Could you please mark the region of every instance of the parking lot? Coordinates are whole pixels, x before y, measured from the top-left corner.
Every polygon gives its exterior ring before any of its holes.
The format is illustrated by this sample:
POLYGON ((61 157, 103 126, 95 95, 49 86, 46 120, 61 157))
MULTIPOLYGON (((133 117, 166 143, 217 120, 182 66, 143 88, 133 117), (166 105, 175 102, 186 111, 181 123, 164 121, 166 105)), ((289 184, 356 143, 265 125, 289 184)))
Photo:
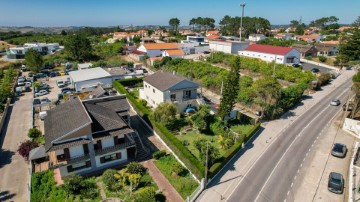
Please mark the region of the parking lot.
POLYGON ((315 68, 319 69, 321 73, 329 73, 334 71, 334 70, 324 67, 317 65, 312 64, 304 62, 301 62, 301 64, 304 70, 308 70, 311 71, 311 69, 315 68))

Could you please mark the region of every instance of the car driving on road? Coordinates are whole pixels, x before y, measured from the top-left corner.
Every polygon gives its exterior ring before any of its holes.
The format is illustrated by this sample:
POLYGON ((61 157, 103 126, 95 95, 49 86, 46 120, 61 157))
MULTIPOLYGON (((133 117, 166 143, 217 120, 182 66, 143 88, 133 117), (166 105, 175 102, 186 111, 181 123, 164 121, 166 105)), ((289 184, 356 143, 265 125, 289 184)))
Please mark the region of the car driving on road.
POLYGON ((331 106, 336 106, 340 105, 340 100, 338 99, 333 99, 330 103, 331 106))

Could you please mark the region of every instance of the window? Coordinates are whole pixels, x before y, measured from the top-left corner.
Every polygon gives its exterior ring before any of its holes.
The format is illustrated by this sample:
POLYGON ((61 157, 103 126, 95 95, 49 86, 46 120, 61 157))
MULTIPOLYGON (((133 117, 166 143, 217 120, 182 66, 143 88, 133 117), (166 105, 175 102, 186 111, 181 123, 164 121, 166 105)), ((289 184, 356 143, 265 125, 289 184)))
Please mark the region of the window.
POLYGON ((188 90, 184 91, 184 98, 190 98, 191 96, 191 90, 188 90))
POLYGON ((153 89, 153 93, 155 93, 155 89, 153 89))
POLYGON ((68 172, 70 172, 80 170, 86 168, 91 167, 91 161, 85 161, 87 162, 83 162, 75 164, 68 166, 67 167, 68 172))
POLYGON ((120 152, 118 153, 117 153, 109 155, 104 156, 100 158, 100 161, 102 164, 105 163, 120 159, 121 159, 121 152, 120 152))
POLYGON ((176 100, 176 94, 172 94, 171 93, 170 98, 172 101, 176 100))
POLYGON ((145 85, 145 89, 147 87, 146 83, 145 85))

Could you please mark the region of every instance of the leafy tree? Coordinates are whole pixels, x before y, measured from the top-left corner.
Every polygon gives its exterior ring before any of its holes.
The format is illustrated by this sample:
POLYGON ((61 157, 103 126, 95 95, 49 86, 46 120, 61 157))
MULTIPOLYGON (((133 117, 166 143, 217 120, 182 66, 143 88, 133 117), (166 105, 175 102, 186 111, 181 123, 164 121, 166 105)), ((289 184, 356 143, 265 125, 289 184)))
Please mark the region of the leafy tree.
POLYGON ((65 179, 64 182, 63 187, 64 185, 64 190, 66 191, 68 195, 73 194, 71 195, 75 195, 79 194, 81 189, 82 189, 82 185, 83 179, 82 177, 78 175, 75 175, 65 179))
POLYGON ((117 186, 120 184, 118 184, 116 179, 114 175, 118 172, 117 171, 112 169, 109 169, 105 171, 102 175, 102 180, 103 182, 107 188, 107 189, 111 191, 115 191, 119 189, 121 187, 117 186))
POLYGON ((140 174, 141 176, 145 174, 146 172, 146 168, 142 165, 136 162, 132 162, 128 164, 126 168, 127 168, 127 172, 131 174, 140 174))
POLYGON ((291 20, 290 22, 290 26, 293 28, 297 27, 300 23, 298 22, 300 21, 295 20, 291 20))
POLYGON ((319 56, 318 58, 320 62, 326 62, 327 60, 328 59, 324 56, 319 56))
POLYGON ((191 20, 190 18, 189 25, 193 27, 192 29, 194 30, 195 28, 196 23, 197 25, 196 18, 192 18, 191 20))
POLYGON ((301 24, 297 26, 295 32, 295 34, 299 35, 303 35, 305 31, 305 25, 303 24, 301 24))
POLYGON ((66 36, 67 34, 68 33, 64 30, 62 30, 61 33, 61 35, 66 36))
POLYGON ((340 48, 339 49, 340 53, 337 58, 341 59, 356 60, 360 59, 360 30, 358 29, 354 29, 351 36, 347 39, 347 42, 345 43, 340 44, 340 48))
POLYGON ((139 174, 129 174, 128 177, 128 179, 131 185, 131 190, 135 189, 139 186, 141 177, 143 176, 139 174))
POLYGON ((166 126, 170 125, 174 122, 177 111, 177 110, 176 106, 173 103, 169 102, 164 102, 166 103, 162 103, 155 109, 154 113, 154 117, 155 121, 161 123, 166 126))
MULTIPOLYGON (((267 34, 267 31, 271 28, 270 23, 267 19, 254 17, 253 18, 249 17, 243 17, 243 22, 244 36, 248 38, 249 34, 256 33, 267 34)), ((240 34, 238 33, 240 26, 240 17, 231 17, 227 15, 222 18, 219 24, 222 26, 221 29, 221 33, 224 35, 230 35, 237 36, 240 34)))
POLYGON ((180 20, 177 18, 171 18, 169 21, 169 25, 173 27, 173 31, 174 29, 176 34, 178 30, 178 26, 180 25, 180 20))
POLYGON ((18 150, 19 155, 23 157, 26 160, 28 160, 29 154, 31 150, 37 147, 38 147, 38 143, 34 141, 30 140, 25 140, 27 141, 23 142, 19 145, 17 152, 18 150))
POLYGON ((36 72, 40 71, 41 67, 43 64, 43 59, 41 54, 37 51, 33 49, 29 49, 25 54, 25 62, 27 66, 32 72, 36 72))
POLYGON ((119 171, 115 174, 114 175, 115 179, 117 179, 120 185, 124 187, 125 186, 128 184, 128 174, 125 169, 123 169, 119 171))
POLYGON ((193 143, 195 147, 199 152, 200 158, 204 165, 206 165, 206 158, 207 148, 208 150, 208 166, 211 167, 219 155, 219 150, 211 144, 208 140, 204 139, 199 139, 195 140, 194 143, 193 143))
POLYGON ((140 202, 156 202, 155 197, 155 189, 152 187, 147 187, 139 189, 137 193, 135 195, 135 201, 140 202))
POLYGON ((187 170, 178 162, 176 161, 172 166, 172 170, 175 174, 179 176, 183 176, 185 175, 187 170))
POLYGON ((236 102, 236 98, 239 90, 239 84, 240 76, 239 72, 240 68, 240 58, 238 55, 233 61, 231 65, 231 68, 225 81, 224 84, 223 92, 220 104, 220 108, 218 114, 221 118, 222 120, 230 113, 234 106, 236 102))
POLYGON ((30 128, 28 132, 28 137, 32 138, 33 139, 40 137, 42 134, 42 133, 39 129, 35 128, 30 128))
POLYGON ((200 105, 199 110, 194 114, 190 117, 192 121, 197 128, 201 130, 206 130, 209 126, 211 119, 211 115, 210 113, 211 107, 207 105, 200 105))
POLYGON ((84 61, 89 60, 92 56, 92 48, 89 40, 85 35, 81 34, 76 34, 74 35, 70 35, 67 40, 65 46, 65 50, 67 53, 69 58, 76 61, 84 61))
POLYGON ((359 29, 360 25, 360 17, 359 15, 355 21, 354 21, 352 25, 355 27, 358 27, 359 29))

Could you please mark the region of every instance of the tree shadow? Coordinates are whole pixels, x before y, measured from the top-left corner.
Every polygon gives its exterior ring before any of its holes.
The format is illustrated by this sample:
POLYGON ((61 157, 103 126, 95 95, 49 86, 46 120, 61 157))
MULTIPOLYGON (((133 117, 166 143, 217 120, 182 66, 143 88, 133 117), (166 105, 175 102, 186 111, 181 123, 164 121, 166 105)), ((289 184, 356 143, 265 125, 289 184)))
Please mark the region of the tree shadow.
POLYGON ((17 195, 15 193, 12 193, 11 195, 9 191, 1 191, 0 194, 0 201, 6 201, 11 199, 15 196, 17 195))
POLYGON ((5 165, 10 164, 12 160, 12 156, 16 153, 15 152, 8 150, 3 149, 3 145, 4 141, 8 128, 9 122, 12 112, 13 107, 11 106, 9 106, 7 114, 2 130, 0 134, 0 148, 1 146, 0 153, 0 168, 1 168, 5 165))
POLYGON ((7 150, 1 149, 0 152, 0 168, 1 168, 6 165, 11 163, 12 161, 12 157, 15 153, 15 152, 7 150))

